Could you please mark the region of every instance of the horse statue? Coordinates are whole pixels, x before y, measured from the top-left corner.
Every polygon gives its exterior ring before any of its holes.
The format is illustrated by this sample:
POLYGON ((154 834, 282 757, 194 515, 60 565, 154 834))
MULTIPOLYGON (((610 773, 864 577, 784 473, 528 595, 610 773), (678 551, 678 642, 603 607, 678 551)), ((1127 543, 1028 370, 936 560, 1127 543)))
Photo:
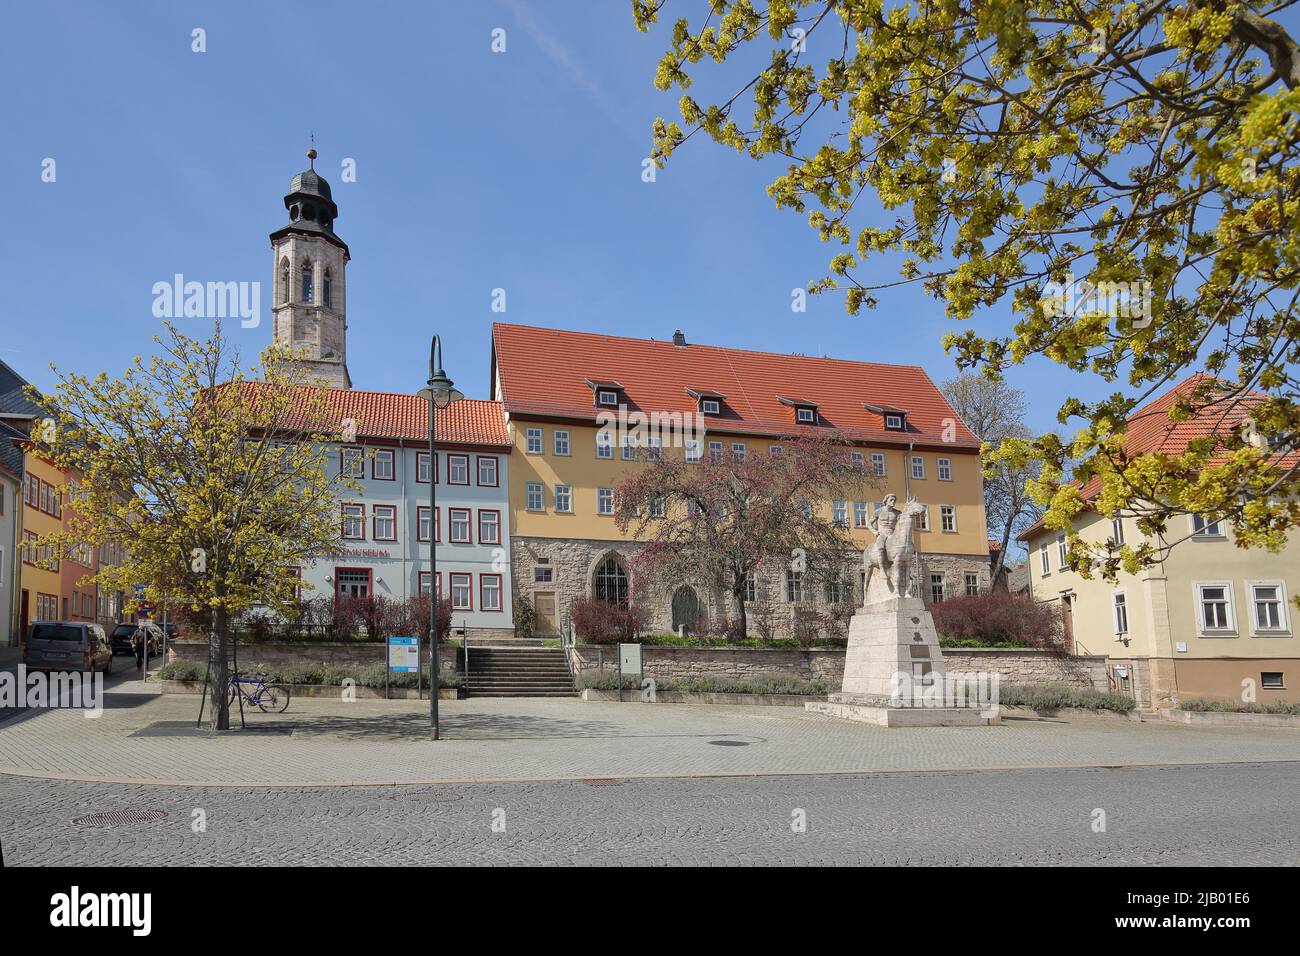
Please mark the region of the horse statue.
POLYGON ((867 527, 876 534, 876 538, 864 553, 864 570, 863 605, 867 604, 872 578, 878 571, 883 578, 890 594, 903 596, 914 595, 914 574, 917 563, 917 552, 911 535, 916 516, 924 513, 926 506, 910 497, 901 512, 894 507, 898 496, 890 494, 869 520, 867 527))

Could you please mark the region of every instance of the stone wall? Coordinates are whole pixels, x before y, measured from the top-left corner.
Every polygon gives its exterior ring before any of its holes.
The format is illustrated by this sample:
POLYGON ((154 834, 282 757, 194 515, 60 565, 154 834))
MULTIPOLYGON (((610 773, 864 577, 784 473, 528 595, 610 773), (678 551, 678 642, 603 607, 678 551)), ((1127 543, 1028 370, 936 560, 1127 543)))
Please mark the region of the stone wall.
MULTIPOLYGON (((534 595, 538 592, 556 592, 557 616, 562 623, 575 597, 592 596, 596 568, 608 555, 615 555, 626 570, 643 546, 633 542, 511 536, 512 584, 516 597, 525 597, 535 604, 534 595), (550 574, 550 581, 537 582, 536 571, 550 574)), ((807 582, 800 604, 788 602, 783 568, 775 568, 758 574, 757 589, 760 604, 770 608, 772 637, 792 637, 793 612, 797 608, 826 612, 837 606, 829 602, 823 588, 807 582)), ((990 590, 988 559, 982 556, 933 553, 921 553, 920 586, 924 601, 931 603, 930 574, 943 574, 945 597, 965 593, 965 574, 975 574, 981 593, 990 590)), ((657 633, 672 632, 671 593, 654 593, 640 600, 652 613, 651 631, 657 633)), ((730 595, 711 594, 697 582, 682 581, 694 590, 702 608, 716 622, 730 615, 730 595)), ((862 599, 860 579, 852 575, 853 595, 844 595, 849 612, 862 599)), ((760 633, 755 606, 750 605, 749 633, 760 633)), ((633 594, 641 593, 644 585, 629 571, 629 585, 633 594)), ((852 567, 860 568, 860 554, 853 554, 852 567)))
MULTIPOLYGON (((254 664, 276 666, 319 664, 344 667, 351 666, 362 667, 384 663, 386 646, 380 642, 351 642, 345 643, 303 642, 269 643, 240 644, 237 650, 241 669, 254 664)), ((207 662, 208 644, 201 642, 174 641, 169 644, 168 660, 207 662)), ((452 644, 439 644, 440 662, 445 669, 455 662, 458 670, 461 666, 460 648, 452 644)))
MULTIPOLYGON (((646 676, 655 678, 701 676, 724 677, 741 679, 770 674, 789 674, 805 679, 824 679, 837 690, 842 680, 845 655, 844 649, 786 649, 666 647, 645 646, 642 653, 646 676)), ((943 649, 948 672, 997 672, 1003 685, 1052 684, 1107 691, 1109 687, 1104 657, 1059 657, 1038 649, 943 649)), ((574 656, 580 672, 614 671, 618 666, 616 646, 577 645, 574 656)))

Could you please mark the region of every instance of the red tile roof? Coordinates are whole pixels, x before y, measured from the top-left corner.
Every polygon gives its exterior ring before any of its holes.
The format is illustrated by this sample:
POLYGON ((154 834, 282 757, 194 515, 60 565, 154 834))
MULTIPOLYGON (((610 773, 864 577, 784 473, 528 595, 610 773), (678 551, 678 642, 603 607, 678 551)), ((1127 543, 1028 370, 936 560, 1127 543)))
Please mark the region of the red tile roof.
POLYGON ((687 390, 726 394, 720 415, 705 416, 708 427, 715 431, 780 436, 821 433, 831 429, 854 441, 905 446, 911 442, 959 451, 978 451, 980 440, 963 424, 923 368, 753 351, 694 344, 676 346, 671 342, 504 324, 493 325, 493 393, 503 395, 507 414, 594 420, 598 412, 588 380, 617 380, 630 411, 692 414, 698 406, 687 390), (908 431, 885 430, 882 415, 864 408, 864 402, 906 408, 908 431), (795 425, 795 410, 780 400, 791 396, 818 405, 820 425, 795 425), (955 422, 950 441, 944 441, 945 421, 955 422))
MULTIPOLYGON (((1179 395, 1191 395, 1198 387, 1219 382, 1213 376, 1197 372, 1132 412, 1127 420, 1124 449, 1127 458, 1157 452, 1171 457, 1184 453, 1192 439, 1217 435, 1226 441, 1248 416, 1252 406, 1267 396, 1253 391, 1238 396, 1232 383, 1222 383, 1222 387, 1231 392, 1231 396, 1221 401, 1207 402, 1207 396, 1197 401, 1206 403, 1192 416, 1180 421, 1170 421, 1169 413, 1179 395)), ((1080 496, 1088 502, 1100 492, 1103 483, 1099 477, 1092 477, 1080 487, 1080 496)), ((1020 536, 1020 540, 1027 540, 1043 528, 1040 520, 1027 528, 1020 536)), ((1292 453, 1279 459, 1280 465, 1290 466, 1300 462, 1300 453, 1292 453)), ((1225 457, 1211 457, 1211 463, 1222 461, 1225 457)))
MULTIPOLYGON (((356 421, 358 438, 414 441, 428 441, 428 403, 417 395, 326 387, 324 400, 331 414, 340 420, 351 419, 356 421)), ((500 446, 509 449, 510 443, 501 402, 477 399, 463 399, 436 411, 437 442, 439 446, 450 444, 500 446)), ((303 388, 304 402, 309 391, 303 388)))

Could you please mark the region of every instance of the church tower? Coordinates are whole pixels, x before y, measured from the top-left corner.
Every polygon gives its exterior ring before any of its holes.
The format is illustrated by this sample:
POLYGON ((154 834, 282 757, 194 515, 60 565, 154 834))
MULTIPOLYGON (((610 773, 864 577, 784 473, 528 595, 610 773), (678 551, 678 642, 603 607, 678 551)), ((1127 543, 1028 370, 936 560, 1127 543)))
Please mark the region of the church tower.
POLYGON ((346 297, 345 268, 350 256, 348 247, 332 230, 338 211, 328 183, 314 171, 315 148, 308 150, 309 168, 294 177, 284 201, 290 222, 270 234, 274 257, 275 291, 273 313, 275 341, 305 353, 304 363, 319 383, 340 388, 352 388, 346 362, 346 297))

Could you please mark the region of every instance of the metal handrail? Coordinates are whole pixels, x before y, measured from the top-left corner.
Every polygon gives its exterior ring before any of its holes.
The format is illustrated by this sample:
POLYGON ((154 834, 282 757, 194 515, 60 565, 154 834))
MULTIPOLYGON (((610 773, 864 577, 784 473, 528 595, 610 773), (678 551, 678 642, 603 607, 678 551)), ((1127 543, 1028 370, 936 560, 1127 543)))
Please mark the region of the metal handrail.
POLYGON ((571 620, 567 615, 561 620, 560 633, 560 639, 565 661, 571 680, 576 681, 576 667, 574 659, 576 655, 574 634, 571 620))

